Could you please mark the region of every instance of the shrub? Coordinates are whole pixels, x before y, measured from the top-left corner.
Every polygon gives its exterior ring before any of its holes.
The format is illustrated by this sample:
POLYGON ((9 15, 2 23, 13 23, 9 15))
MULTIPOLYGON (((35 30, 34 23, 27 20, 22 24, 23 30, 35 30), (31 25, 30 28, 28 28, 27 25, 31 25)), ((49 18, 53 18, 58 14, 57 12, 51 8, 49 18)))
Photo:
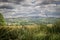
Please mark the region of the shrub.
POLYGON ((0 26, 2 26, 6 25, 5 22, 3 15, 0 13, 0 26))

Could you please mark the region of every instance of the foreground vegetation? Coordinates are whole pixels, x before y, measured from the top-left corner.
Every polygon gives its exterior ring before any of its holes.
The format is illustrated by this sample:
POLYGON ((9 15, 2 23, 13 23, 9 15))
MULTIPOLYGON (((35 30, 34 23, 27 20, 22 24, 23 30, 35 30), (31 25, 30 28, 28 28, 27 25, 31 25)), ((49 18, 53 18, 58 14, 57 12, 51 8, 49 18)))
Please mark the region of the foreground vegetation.
POLYGON ((15 26, 8 26, 0 27, 0 40, 60 40, 60 27, 59 22, 54 23, 56 24, 52 24, 42 25, 44 24, 39 25, 33 24, 35 25, 27 25, 15 26))
MULTIPOLYGON (((6 25, 4 18, 3 18, 3 16, 0 14, 1 16, 0 16, 0 40, 60 40, 60 20, 55 21, 55 23, 50 23, 48 22, 48 23, 45 23, 43 24, 43 23, 40 23, 38 21, 36 22, 34 20, 35 24, 34 23, 33 24, 30 24, 28 23, 26 24, 25 20, 24 22, 21 22, 21 24, 20 25, 13 25, 13 26, 12 25, 6 25), (28 25, 27 25, 28 24, 28 25)), ((43 21, 43 20, 42 20, 43 21)), ((45 20, 44 20, 45 21, 45 20)), ((33 22, 33 21, 32 21, 33 22)), ((51 21, 50 21, 51 22, 51 21)))

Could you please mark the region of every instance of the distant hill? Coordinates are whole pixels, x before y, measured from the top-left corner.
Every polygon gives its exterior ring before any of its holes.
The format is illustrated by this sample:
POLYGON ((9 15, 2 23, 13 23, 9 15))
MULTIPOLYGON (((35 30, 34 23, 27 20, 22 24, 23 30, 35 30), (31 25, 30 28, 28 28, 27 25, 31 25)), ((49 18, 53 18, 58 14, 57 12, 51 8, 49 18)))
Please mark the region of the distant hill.
POLYGON ((15 23, 19 24, 23 22, 23 23, 27 24, 25 23, 29 24, 33 24, 31 23, 38 24, 52 24, 59 20, 60 20, 60 18, 48 17, 20 17, 18 18, 7 18, 5 19, 7 23, 15 23))

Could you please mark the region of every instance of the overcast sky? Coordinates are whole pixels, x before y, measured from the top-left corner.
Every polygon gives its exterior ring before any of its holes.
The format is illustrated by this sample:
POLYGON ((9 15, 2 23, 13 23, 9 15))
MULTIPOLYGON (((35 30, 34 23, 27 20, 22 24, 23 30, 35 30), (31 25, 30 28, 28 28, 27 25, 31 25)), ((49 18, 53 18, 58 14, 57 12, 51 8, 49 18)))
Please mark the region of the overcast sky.
POLYGON ((44 17, 60 17, 60 0, 0 0, 0 12, 2 12, 2 14, 3 14, 5 18, 11 18, 24 17, 37 16, 44 17), (46 16, 46 15, 47 15, 48 16, 46 16))

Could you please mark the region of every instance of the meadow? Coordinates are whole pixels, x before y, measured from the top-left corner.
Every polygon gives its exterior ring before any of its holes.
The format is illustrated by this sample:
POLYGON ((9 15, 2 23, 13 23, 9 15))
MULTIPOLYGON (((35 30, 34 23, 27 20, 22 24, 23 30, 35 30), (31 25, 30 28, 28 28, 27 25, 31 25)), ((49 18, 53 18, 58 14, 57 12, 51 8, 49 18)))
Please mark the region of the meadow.
POLYGON ((40 18, 42 17, 38 18, 36 17, 32 18, 28 17, 30 18, 14 18, 10 19, 12 18, 5 19, 1 13, 0 15, 0 40, 60 40, 60 18, 40 18))
MULTIPOLYGON (((49 25, 49 22, 44 24, 42 22, 41 24, 37 23, 33 24, 35 23, 31 24, 26 23, 28 24, 25 23, 27 22, 20 22, 23 24, 17 25, 12 25, 0 26, 0 40, 60 40, 60 19, 59 21, 57 20, 56 22, 51 24, 51 22, 49 25)), ((34 20, 34 22, 35 22, 35 21, 34 20)), ((37 22, 38 22, 38 21, 37 20, 37 22)))

